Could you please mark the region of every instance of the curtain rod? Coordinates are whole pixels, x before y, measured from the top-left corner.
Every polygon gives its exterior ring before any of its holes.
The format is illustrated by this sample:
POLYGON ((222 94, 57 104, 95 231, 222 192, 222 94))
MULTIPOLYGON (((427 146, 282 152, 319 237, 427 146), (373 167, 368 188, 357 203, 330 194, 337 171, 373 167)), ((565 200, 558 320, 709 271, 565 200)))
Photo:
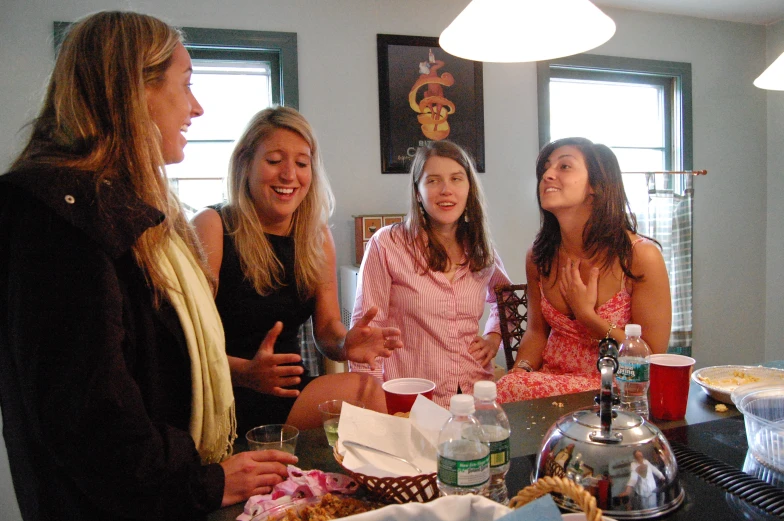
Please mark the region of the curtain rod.
POLYGON ((646 172, 642 171, 638 172, 622 172, 622 174, 669 174, 673 175, 678 174, 703 175, 707 175, 708 171, 706 170, 694 170, 690 171, 656 171, 646 172))

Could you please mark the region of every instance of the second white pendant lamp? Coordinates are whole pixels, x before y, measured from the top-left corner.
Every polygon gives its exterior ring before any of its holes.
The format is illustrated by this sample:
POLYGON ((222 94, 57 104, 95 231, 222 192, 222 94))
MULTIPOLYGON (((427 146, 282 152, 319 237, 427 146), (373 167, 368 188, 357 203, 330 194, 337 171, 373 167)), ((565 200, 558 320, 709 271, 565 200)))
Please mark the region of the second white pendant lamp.
POLYGON ((784 52, 753 82, 756 87, 763 89, 784 91, 784 52))
POLYGON ((604 43, 612 37, 616 29, 614 21, 588 0, 472 0, 466 7, 440 35, 439 44, 448 53, 466 59, 487 62, 525 62, 545 60, 576 54, 590 50, 604 43))

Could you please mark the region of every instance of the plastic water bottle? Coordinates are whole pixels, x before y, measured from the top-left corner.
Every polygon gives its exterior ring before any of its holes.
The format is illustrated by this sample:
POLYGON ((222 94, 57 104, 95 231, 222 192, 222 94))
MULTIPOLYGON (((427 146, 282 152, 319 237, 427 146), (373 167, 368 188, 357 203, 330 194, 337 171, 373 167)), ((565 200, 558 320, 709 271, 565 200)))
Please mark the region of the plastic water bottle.
POLYGON ((508 504, 509 498, 505 478, 510 466, 510 426, 508 418, 504 410, 496 403, 497 391, 495 382, 489 381, 477 381, 474 386, 475 416, 480 424, 480 430, 479 439, 488 444, 490 451, 490 479, 486 495, 491 499, 502 504, 508 504))
POLYGON ((460 394, 452 396, 450 403, 451 418, 444 424, 439 435, 437 453, 437 482, 441 495, 484 494, 489 480, 489 446, 478 439, 472 439, 470 431, 480 428, 480 424, 473 414, 475 410, 474 401, 472 395, 460 394))
POLYGON ((616 374, 616 378, 620 392, 621 409, 638 414, 648 420, 649 407, 647 394, 649 385, 650 363, 649 358, 651 354, 650 348, 641 337, 641 326, 636 324, 627 324, 625 328, 626 337, 619 348, 618 361, 619 366, 616 374))

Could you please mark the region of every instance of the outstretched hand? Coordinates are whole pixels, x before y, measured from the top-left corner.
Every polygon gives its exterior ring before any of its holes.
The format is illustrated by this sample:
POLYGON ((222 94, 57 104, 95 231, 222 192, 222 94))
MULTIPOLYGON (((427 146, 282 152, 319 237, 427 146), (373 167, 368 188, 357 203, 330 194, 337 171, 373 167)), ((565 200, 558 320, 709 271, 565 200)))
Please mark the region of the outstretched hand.
POLYGON ((254 495, 271 493, 273 487, 284 480, 287 476, 287 465, 297 463, 297 457, 291 454, 276 450, 266 450, 264 451, 252 451, 242 452, 228 458, 220 463, 225 475, 222 506, 232 505, 245 500, 254 495))
POLYGON ((599 269, 596 267, 591 268, 587 284, 583 282, 580 272, 580 260, 575 261, 571 259, 566 261, 566 266, 561 267, 561 274, 559 282, 559 289, 562 296, 574 315, 578 320, 595 312, 598 296, 598 289, 599 269))
POLYGON ((299 365, 282 365, 286 364, 295 364, 301 362, 301 356, 297 354, 274 354, 275 343, 283 328, 282 322, 278 321, 266 335, 253 359, 248 361, 242 370, 242 385, 258 392, 281 397, 297 397, 300 392, 296 389, 285 389, 300 383, 299 375, 305 370, 299 365))
POLYGON ((373 327, 369 325, 378 313, 378 308, 374 305, 364 314, 348 332, 344 341, 344 351, 346 359, 354 362, 370 364, 371 370, 376 368, 375 362, 377 357, 389 357, 395 349, 402 348, 403 344, 399 337, 401 333, 399 329, 394 327, 373 327))

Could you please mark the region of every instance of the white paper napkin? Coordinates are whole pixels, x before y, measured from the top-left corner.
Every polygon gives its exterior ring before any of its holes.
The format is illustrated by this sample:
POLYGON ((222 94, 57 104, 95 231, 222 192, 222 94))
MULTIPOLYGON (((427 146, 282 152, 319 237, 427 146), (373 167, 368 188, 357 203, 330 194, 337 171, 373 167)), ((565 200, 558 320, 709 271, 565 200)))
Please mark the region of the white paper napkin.
POLYGON ((429 521, 496 521, 513 511, 512 510, 485 497, 470 494, 466 495, 441 497, 427 503, 421 503, 415 502, 403 504, 389 505, 380 509, 343 518, 352 521, 393 521, 406 520, 429 521))
POLYGON ((362 474, 381 477, 409 476, 417 473, 410 465, 392 458, 365 450, 345 447, 342 440, 350 440, 370 446, 409 460, 426 474, 436 472, 436 446, 439 432, 442 425, 450 417, 450 413, 426 398, 419 396, 412 409, 410 419, 385 414, 344 404, 341 414, 338 430, 339 439, 338 452, 344 457, 343 464, 346 468, 362 474))

